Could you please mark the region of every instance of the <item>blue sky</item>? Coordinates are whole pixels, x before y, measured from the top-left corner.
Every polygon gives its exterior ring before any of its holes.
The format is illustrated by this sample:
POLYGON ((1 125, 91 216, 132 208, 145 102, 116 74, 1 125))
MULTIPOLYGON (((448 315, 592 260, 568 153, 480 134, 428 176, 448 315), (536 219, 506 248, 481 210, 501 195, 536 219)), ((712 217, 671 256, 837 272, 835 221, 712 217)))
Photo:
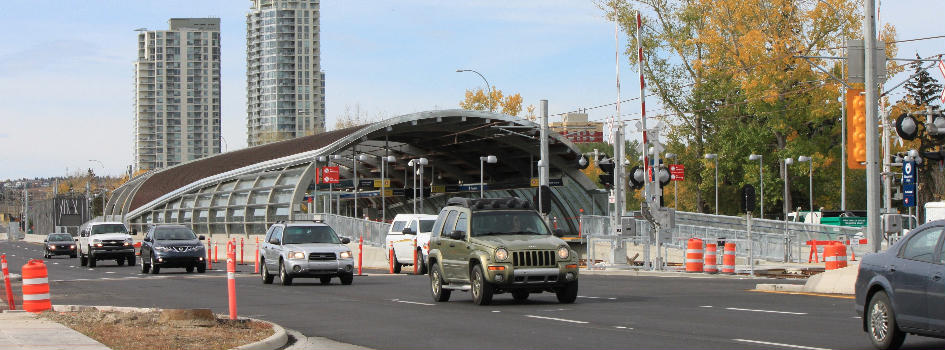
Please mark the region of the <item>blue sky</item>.
MULTIPOLYGON (((485 86, 474 73, 455 73, 456 68, 476 69, 503 92, 521 93, 527 106, 548 98, 551 114, 608 103, 615 100, 613 23, 606 21, 591 0, 442 1, 426 0, 379 1, 348 0, 323 0, 321 6, 322 67, 326 74, 327 123, 330 129, 345 109, 358 107, 370 117, 390 117, 424 110, 456 108, 465 90, 485 86)), ((89 159, 101 160, 107 174, 120 174, 132 161, 132 64, 135 58, 135 28, 166 29, 169 17, 220 17, 222 22, 223 135, 227 151, 245 147, 245 16, 251 3, 247 0, 93 0, 71 1, 30 0, 0 3, 0 96, 0 179, 61 175, 79 168, 100 167, 89 159)), ((882 2, 882 20, 897 25, 900 40, 945 34, 945 0, 888 0, 882 2)), ((945 39, 901 44, 899 58, 945 52, 945 39)), ((622 97, 639 96, 636 74, 621 57, 622 97)), ((603 118, 613 110, 604 108, 591 112, 591 118, 603 118)), ((623 112, 640 109, 637 103, 625 103, 623 112)), ((627 39, 621 36, 621 50, 627 39)))

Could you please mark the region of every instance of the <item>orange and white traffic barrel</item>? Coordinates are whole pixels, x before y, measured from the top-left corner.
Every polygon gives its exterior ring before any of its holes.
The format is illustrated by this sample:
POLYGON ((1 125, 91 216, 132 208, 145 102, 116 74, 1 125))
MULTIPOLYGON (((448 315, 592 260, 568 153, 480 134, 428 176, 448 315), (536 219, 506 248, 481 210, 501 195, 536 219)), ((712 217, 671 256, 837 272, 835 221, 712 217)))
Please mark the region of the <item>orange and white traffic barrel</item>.
POLYGON ((46 265, 40 260, 32 259, 22 267, 22 277, 23 309, 26 311, 36 313, 52 309, 50 298, 50 291, 48 283, 48 277, 46 265))
POLYGON ((824 246, 823 252, 825 264, 825 270, 830 270, 847 267, 846 246, 839 244, 832 244, 824 246))
POLYGON ((717 243, 707 243, 705 248, 704 265, 704 272, 706 273, 713 274, 718 273, 717 260, 717 243))
POLYGON ((687 272, 703 272, 703 241, 698 238, 690 238, 687 244, 686 257, 685 264, 687 272))
POLYGON ((723 257, 722 262, 721 273, 726 274, 734 274, 735 272, 736 243, 728 242, 724 246, 723 257))

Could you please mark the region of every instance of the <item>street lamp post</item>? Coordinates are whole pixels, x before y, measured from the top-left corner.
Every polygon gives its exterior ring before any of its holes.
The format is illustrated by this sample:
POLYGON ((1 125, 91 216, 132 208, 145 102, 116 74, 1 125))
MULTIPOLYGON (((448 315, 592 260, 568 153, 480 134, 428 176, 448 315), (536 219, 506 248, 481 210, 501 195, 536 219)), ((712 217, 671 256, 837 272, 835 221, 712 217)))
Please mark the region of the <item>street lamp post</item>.
POLYGON ((354 198, 354 217, 359 219, 358 208, 358 202, 359 180, 357 174, 357 165, 359 161, 366 161, 368 157, 363 154, 358 154, 353 150, 353 172, 354 198))
POLYGON ((417 180, 417 174, 420 173, 420 182, 419 182, 421 202, 420 203, 420 211, 423 212, 423 204, 422 200, 423 196, 423 166, 429 164, 428 158, 419 158, 417 159, 413 159, 408 162, 408 165, 412 167, 413 177, 413 213, 416 214, 417 212, 417 189, 418 185, 417 180), (421 166, 418 171, 417 166, 421 166))
MULTIPOLYGON (((678 211, 678 185, 677 187, 678 180, 674 180, 673 182, 674 186, 674 209, 678 211)), ((673 153, 665 153, 664 158, 668 160, 670 159, 674 159, 678 156, 677 155, 673 153)), ((633 174, 629 174, 629 176, 633 176, 633 174)), ((670 176, 672 177, 672 173, 670 176)))
POLYGON ((381 158, 381 185, 382 207, 382 222, 386 222, 386 186, 385 169, 388 163, 392 163, 396 161, 396 158, 393 156, 385 156, 381 158))
POLYGON ((705 159, 715 159, 715 215, 719 215, 718 204, 718 154, 704 154, 705 159))
POLYGON ((764 209, 763 205, 764 201, 763 178, 763 155, 759 154, 752 154, 749 156, 749 160, 752 161, 756 160, 759 161, 759 170, 760 192, 760 213, 759 218, 764 219, 764 209))
POLYGON ((788 215, 791 209, 791 205, 788 201, 789 194, 788 175, 788 166, 792 165, 794 161, 792 158, 787 158, 783 160, 784 171, 783 173, 784 189, 783 200, 784 220, 787 221, 788 219, 788 215))
POLYGON ((483 75, 477 71, 469 69, 457 69, 456 72, 471 72, 475 73, 481 77, 484 81, 486 83, 487 91, 489 95, 487 97, 487 102, 492 113, 494 110, 491 103, 492 93, 491 86, 483 75))
POLYGON ((814 209, 812 202, 813 201, 812 180, 812 165, 813 161, 811 157, 807 156, 798 156, 798 162, 807 162, 809 166, 809 202, 810 214, 808 215, 813 215, 814 209))
MULTIPOLYGON (((328 212, 330 213, 332 212, 331 203, 335 194, 333 192, 333 184, 329 183, 329 196, 328 201, 329 205, 328 212)), ((335 206, 338 215, 340 215, 340 196, 335 206)), ((328 159, 334 159, 337 165, 337 159, 338 161, 340 159, 340 155, 333 155, 328 157, 330 158, 328 159)), ((339 181, 340 179, 340 173, 339 175, 339 181)), ((330 163, 329 161, 329 165, 330 167, 330 163)))
MULTIPOLYGON (((489 155, 487 156, 482 156, 479 158, 480 162, 480 198, 484 198, 484 162, 491 164, 497 163, 497 157, 493 155, 489 155)), ((540 188, 539 191, 540 194, 540 188)))

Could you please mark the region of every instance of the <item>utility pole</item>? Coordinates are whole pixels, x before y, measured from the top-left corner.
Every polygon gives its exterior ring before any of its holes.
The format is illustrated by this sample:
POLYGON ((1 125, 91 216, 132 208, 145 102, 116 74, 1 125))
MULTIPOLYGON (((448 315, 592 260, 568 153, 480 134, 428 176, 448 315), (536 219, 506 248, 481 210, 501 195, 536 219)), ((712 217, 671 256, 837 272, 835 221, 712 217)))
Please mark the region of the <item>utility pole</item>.
POLYGON ((877 123, 878 96, 877 92, 875 58, 874 60, 876 41, 876 23, 875 0, 864 0, 865 19, 864 24, 864 54, 866 111, 866 142, 867 208, 867 235, 871 252, 879 252, 881 248, 881 243, 883 236, 880 224, 880 186, 879 151, 877 123))
POLYGON ((541 127, 540 128, 540 164, 538 169, 539 173, 539 180, 538 195, 539 201, 538 205, 541 214, 547 223, 547 216, 544 211, 550 211, 549 208, 542 208, 543 200, 542 196, 543 188, 549 185, 549 173, 550 163, 548 137, 548 100, 543 100, 540 100, 541 127))
POLYGON ((27 235, 30 229, 29 224, 29 198, 28 185, 28 181, 24 181, 24 231, 27 235))

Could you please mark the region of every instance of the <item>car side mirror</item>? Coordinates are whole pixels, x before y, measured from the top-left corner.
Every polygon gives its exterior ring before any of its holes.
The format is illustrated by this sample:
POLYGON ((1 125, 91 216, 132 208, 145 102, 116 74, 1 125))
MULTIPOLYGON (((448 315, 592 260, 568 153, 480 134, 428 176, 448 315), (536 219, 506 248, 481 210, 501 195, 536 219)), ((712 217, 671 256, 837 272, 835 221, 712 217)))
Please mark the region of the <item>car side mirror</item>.
POLYGON ((402 232, 404 234, 409 235, 413 235, 417 233, 410 228, 404 228, 402 232))
POLYGON ((559 237, 563 237, 566 235, 567 231, 559 228, 560 229, 554 229, 553 232, 554 236, 559 237))
POLYGON ((134 236, 138 234, 138 231, 136 229, 132 229, 131 232, 132 233, 129 235, 133 235, 134 236))
POLYGON ((348 238, 346 237, 342 237, 344 238, 341 238, 341 243, 344 244, 348 244, 352 241, 348 238))
POLYGON ((271 238, 268 242, 270 244, 280 245, 281 243, 280 239, 273 237, 275 238, 271 238))
POLYGON ((206 239, 207 238, 203 235, 201 235, 198 237, 199 238, 197 239, 202 241, 206 239))
POLYGON ((456 230, 455 230, 450 233, 449 237, 454 240, 460 240, 464 239, 466 235, 464 231, 456 230))

